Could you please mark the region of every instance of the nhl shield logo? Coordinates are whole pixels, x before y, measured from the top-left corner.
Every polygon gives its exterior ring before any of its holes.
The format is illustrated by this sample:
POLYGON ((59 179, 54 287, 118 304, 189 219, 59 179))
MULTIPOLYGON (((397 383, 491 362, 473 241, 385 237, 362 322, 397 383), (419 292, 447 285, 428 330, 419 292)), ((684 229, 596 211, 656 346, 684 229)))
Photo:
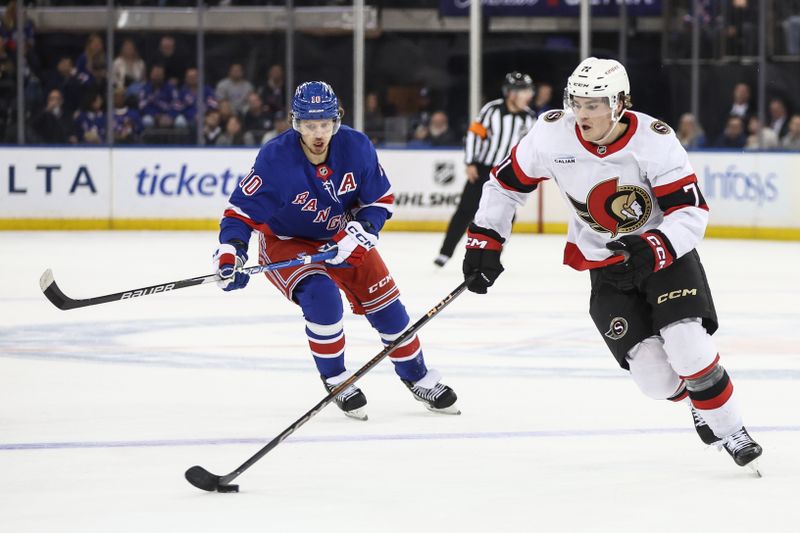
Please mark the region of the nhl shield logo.
POLYGON ((449 185, 455 180, 455 166, 453 162, 449 161, 437 161, 434 165, 434 172, 433 176, 435 184, 444 185, 449 185))
POLYGON ((610 233, 612 238, 621 233, 627 233, 637 230, 646 223, 652 212, 652 200, 644 188, 634 185, 619 185, 619 177, 603 181, 596 186, 589 192, 585 204, 567 195, 569 200, 580 219, 586 223, 595 231, 602 233, 610 233))
POLYGON ((596 150, 599 155, 603 155, 606 154, 607 150, 607 147, 605 146, 597 146, 597 148, 596 150))
POLYGON ((332 172, 331 168, 324 164, 321 164, 316 167, 316 177, 326 182, 331 176, 332 172))

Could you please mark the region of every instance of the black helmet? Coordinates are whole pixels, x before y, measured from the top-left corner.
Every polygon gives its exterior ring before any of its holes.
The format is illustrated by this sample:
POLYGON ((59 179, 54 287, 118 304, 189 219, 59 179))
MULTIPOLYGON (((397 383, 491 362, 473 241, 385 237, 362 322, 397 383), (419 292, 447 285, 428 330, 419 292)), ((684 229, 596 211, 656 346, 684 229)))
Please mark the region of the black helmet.
POLYGON ((534 85, 531 76, 517 71, 513 71, 505 75, 502 87, 502 93, 504 97, 507 97, 510 91, 514 90, 529 89, 534 89, 534 85))

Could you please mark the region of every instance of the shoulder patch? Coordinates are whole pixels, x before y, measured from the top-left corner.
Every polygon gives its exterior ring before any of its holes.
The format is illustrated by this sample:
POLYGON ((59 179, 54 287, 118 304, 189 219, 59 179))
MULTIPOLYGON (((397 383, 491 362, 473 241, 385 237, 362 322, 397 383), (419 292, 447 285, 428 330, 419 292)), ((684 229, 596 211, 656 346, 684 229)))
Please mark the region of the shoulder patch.
POLYGON ((664 122, 660 120, 656 120, 651 123, 650 128, 655 132, 664 135, 671 133, 670 127, 664 122))
POLYGON ((547 122, 554 122, 560 119, 564 114, 564 110, 554 110, 546 113, 542 118, 547 122))

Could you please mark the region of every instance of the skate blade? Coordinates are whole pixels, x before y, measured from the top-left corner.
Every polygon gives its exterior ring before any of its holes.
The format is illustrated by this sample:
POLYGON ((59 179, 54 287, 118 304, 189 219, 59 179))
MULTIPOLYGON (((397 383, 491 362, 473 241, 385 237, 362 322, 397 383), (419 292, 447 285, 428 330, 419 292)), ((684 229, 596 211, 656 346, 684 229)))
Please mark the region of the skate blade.
POLYGON ((360 408, 349 411, 342 411, 346 416, 357 420, 366 421, 368 420, 368 416, 364 408, 360 408))
POLYGON ((426 405, 426 407, 429 411, 440 414, 453 415, 461 415, 461 412, 455 403, 451 406, 446 408, 439 409, 426 405))
POLYGON ((754 460, 744 466, 747 468, 758 478, 762 478, 763 476, 760 469, 758 459, 754 459, 754 460))

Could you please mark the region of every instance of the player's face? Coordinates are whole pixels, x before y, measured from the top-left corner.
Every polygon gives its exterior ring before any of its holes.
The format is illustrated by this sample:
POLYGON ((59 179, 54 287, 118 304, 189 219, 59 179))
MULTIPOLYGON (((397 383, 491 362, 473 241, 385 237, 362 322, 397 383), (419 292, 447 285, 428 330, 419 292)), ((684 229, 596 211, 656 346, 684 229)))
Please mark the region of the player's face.
POLYGON ((511 98, 515 106, 519 108, 523 109, 529 106, 532 99, 534 95, 534 90, 529 88, 527 89, 522 89, 514 91, 511 91, 511 98))
POLYGON ((334 124, 334 120, 327 119, 325 120, 300 120, 298 125, 301 136, 306 147, 315 155, 323 155, 327 149, 333 134, 334 124))
POLYGON ((612 117, 612 112, 607 99, 603 98, 582 97, 574 96, 572 99, 572 108, 583 139, 589 142, 594 142, 602 139, 607 135, 613 124, 612 117))

